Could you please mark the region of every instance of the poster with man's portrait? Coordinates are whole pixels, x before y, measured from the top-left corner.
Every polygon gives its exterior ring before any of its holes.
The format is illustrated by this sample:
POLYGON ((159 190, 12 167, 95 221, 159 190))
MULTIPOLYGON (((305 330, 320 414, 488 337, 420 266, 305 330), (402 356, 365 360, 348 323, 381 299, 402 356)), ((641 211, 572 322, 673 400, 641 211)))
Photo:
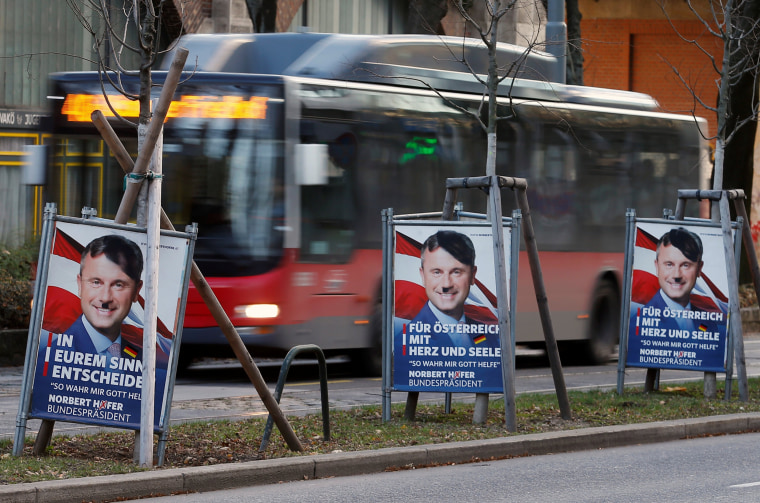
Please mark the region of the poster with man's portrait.
POLYGON ((680 369, 717 372, 726 371, 729 291, 721 227, 680 224, 676 222, 636 222, 635 231, 626 365, 636 367, 680 369))
MULTIPOLYGON (((142 379, 143 327, 145 316, 146 234, 122 229, 60 221, 55 221, 49 250, 47 276, 41 279, 44 303, 31 402, 30 417, 135 429, 140 429, 142 379)), ((178 324, 189 250, 189 238, 162 235, 160 239, 156 347, 155 401, 154 417, 158 427, 163 408, 169 358, 178 324)))
MULTIPOLYGON (((405 391, 478 392, 502 392, 501 351, 497 310, 496 281, 493 256, 493 241, 490 225, 395 225, 394 250, 393 383, 394 389, 405 391)), ((509 228, 504 228, 507 270, 509 272, 511 232, 509 228)))

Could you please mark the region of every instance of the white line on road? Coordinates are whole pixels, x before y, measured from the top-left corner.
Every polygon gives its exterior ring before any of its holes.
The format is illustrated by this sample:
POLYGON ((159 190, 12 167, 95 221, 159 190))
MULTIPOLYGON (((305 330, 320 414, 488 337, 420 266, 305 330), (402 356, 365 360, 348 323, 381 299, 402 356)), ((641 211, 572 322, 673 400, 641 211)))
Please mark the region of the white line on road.
POLYGON ((757 486, 760 486, 760 482, 753 482, 749 483, 739 484, 729 486, 729 488, 745 488, 757 486))

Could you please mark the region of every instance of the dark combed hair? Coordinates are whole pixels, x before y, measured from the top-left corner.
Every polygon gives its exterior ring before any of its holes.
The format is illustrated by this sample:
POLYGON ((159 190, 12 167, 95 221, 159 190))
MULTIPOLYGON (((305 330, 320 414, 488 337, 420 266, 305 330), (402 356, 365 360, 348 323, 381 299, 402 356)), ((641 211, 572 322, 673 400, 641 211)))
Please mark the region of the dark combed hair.
POLYGON ((89 243, 82 252, 82 264, 87 256, 94 257, 104 254, 112 262, 116 264, 132 279, 136 282, 140 281, 143 268, 143 256, 141 251, 137 244, 130 240, 122 236, 113 234, 114 235, 107 235, 96 238, 89 243))
POLYGON ((688 259, 693 262, 698 262, 702 261, 703 249, 701 238, 696 234, 681 227, 674 228, 664 234, 660 239, 657 246, 657 251, 662 246, 673 246, 679 250, 688 259))
POLYGON ((428 237, 423 244, 422 251, 422 255, 426 251, 433 251, 438 248, 442 248, 460 262, 471 267, 475 266, 475 250, 472 242, 469 237, 456 231, 442 230, 428 237))

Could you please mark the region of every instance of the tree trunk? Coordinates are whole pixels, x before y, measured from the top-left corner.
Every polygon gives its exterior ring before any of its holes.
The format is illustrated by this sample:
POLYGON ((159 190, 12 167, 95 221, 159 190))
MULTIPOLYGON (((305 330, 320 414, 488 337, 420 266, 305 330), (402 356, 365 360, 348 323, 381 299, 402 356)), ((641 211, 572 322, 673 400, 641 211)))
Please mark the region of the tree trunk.
MULTIPOLYGON (((757 62, 760 55, 759 42, 753 26, 760 15, 760 0, 747 0, 741 4, 732 16, 734 42, 730 44, 729 66, 731 71, 722 78, 730 78, 726 115, 725 138, 730 138, 726 145, 724 164, 724 180, 723 187, 727 189, 742 188, 746 194, 751 194, 753 171, 753 157, 747 153, 754 151, 754 142, 756 130, 756 121, 750 119, 755 115, 758 99, 757 66, 748 66, 740 60, 757 62)), ((749 204, 750 198, 744 200, 749 204)))
POLYGON ((261 33, 272 33, 276 31, 277 4, 277 0, 246 0, 246 4, 251 21, 253 26, 254 32, 261 33))
POLYGON ((574 85, 583 85, 583 64, 584 60, 582 51, 581 32, 581 23, 582 15, 578 6, 578 0, 566 0, 567 34, 567 51, 566 80, 567 84, 574 85))
POLYGON ((446 14, 448 9, 448 0, 409 0, 409 6, 405 29, 405 33, 416 34, 434 34, 443 35, 444 31, 442 26, 441 21, 446 14))
MULTIPOLYGON (((723 189, 743 189, 746 195, 751 196, 754 173, 754 147, 757 125, 756 120, 749 120, 755 115, 759 96, 757 77, 758 69, 756 65, 760 54, 759 42, 754 24, 760 15, 760 0, 748 0, 740 4, 732 16, 734 41, 730 44, 731 50, 729 57, 730 79, 725 124, 725 138, 730 138, 725 147, 723 170, 723 189), (741 62, 744 57, 755 64, 751 67, 741 62)), ((743 253, 740 271, 740 283, 746 283, 752 280, 746 258, 743 253)), ((747 214, 751 213, 752 198, 747 196, 744 200, 747 214)))

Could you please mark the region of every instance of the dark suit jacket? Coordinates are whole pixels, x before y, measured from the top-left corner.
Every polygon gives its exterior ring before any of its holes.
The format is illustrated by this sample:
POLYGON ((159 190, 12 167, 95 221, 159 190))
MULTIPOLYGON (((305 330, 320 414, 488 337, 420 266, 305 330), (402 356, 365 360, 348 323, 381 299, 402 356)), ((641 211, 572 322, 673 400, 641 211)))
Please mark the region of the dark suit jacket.
MULTIPOLYGON (((63 334, 73 336, 72 346, 72 350, 84 353, 98 354, 94 345, 83 323, 83 315, 80 315, 77 319, 63 334)), ((121 346, 121 357, 125 358, 142 360, 142 348, 128 343, 124 337, 122 337, 121 346)))

